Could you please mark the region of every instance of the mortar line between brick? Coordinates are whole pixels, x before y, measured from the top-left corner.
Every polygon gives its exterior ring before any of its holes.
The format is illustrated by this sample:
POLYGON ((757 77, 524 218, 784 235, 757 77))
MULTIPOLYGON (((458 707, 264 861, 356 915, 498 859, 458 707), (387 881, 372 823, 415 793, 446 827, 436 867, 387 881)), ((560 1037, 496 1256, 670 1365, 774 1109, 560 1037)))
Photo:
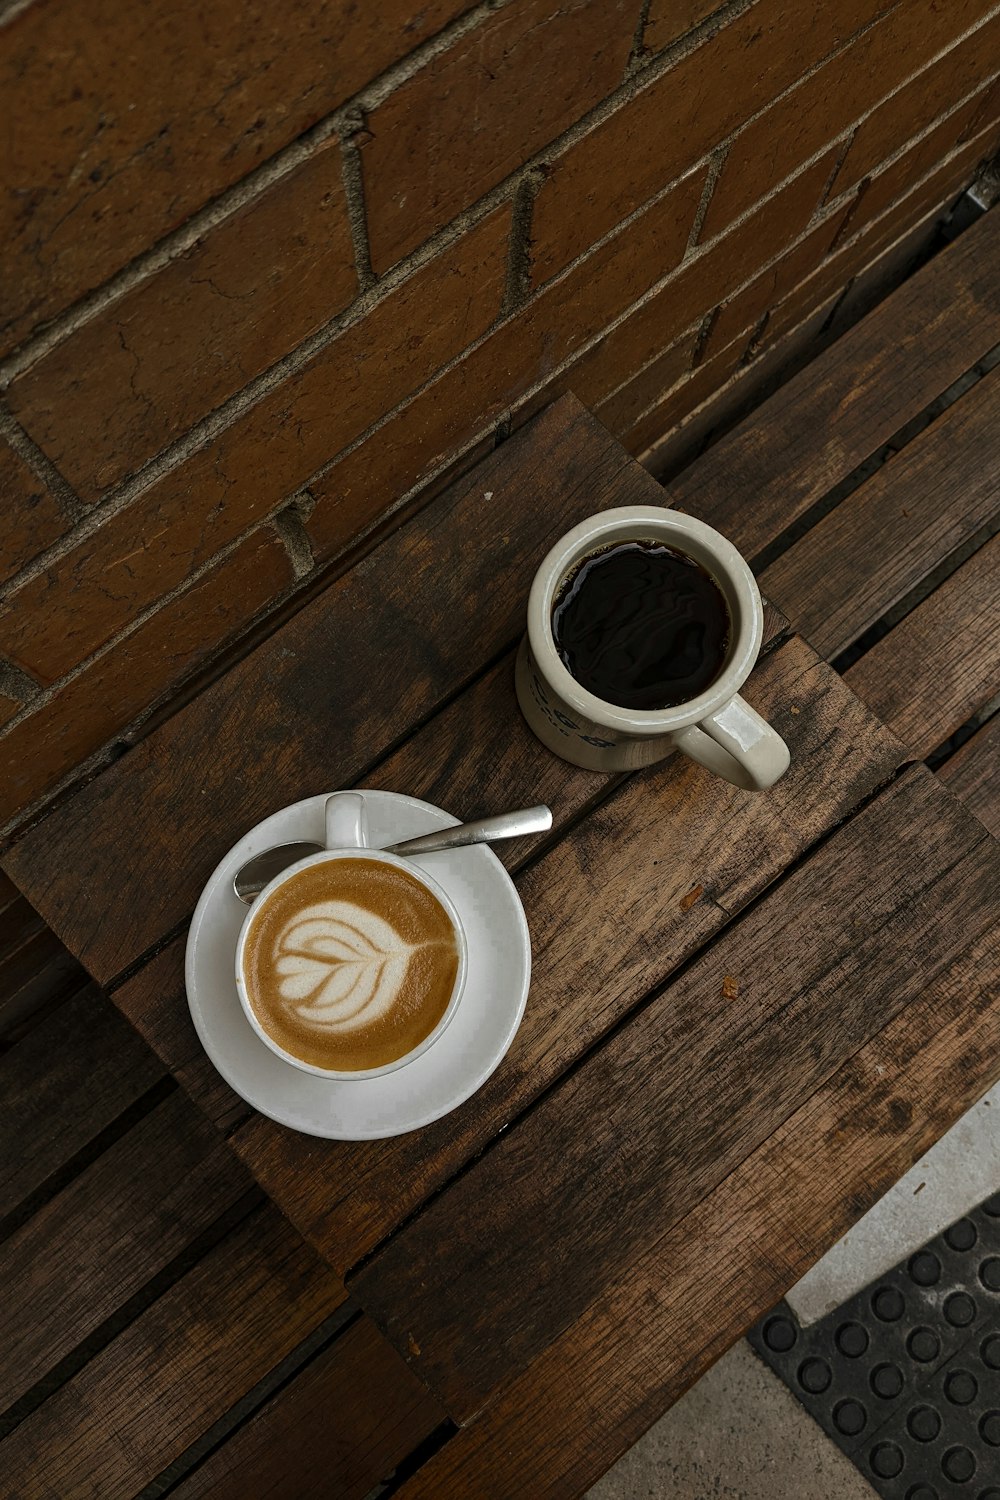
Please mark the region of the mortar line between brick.
POLYGON ((287 553, 296 582, 310 575, 313 571, 315 563, 311 540, 304 524, 304 519, 298 497, 294 499, 272 517, 270 523, 287 553))
POLYGON ((72 488, 45 453, 36 445, 6 406, 0 402, 0 433, 54 497, 66 520, 75 526, 87 515, 88 510, 72 488))
POLYGON ((352 130, 341 138, 341 161, 347 213, 355 260, 358 294, 363 295, 374 286, 376 279, 372 266, 368 232, 361 161, 356 138, 365 128, 364 116, 359 113, 351 121, 352 130))
POLYGON ((500 318, 505 318, 527 302, 530 296, 531 254, 531 229, 535 197, 544 179, 544 173, 536 167, 524 173, 517 185, 512 199, 507 278, 500 318))
POLYGON ((642 0, 634 29, 632 45, 629 56, 626 62, 625 75, 626 80, 637 70, 642 67, 649 57, 645 48, 645 34, 652 0, 642 0))
POLYGON ((31 675, 5 658, 0 658, 0 693, 26 706, 32 703, 38 696, 41 690, 40 685, 31 675))
POLYGON ((732 143, 730 138, 717 148, 709 158, 709 164, 705 182, 699 203, 695 213, 684 254, 685 261, 697 247, 703 225, 720 175, 727 159, 732 143))
POLYGON ((823 210, 828 201, 832 188, 861 126, 857 125, 848 130, 842 141, 813 215, 814 219, 823 210))

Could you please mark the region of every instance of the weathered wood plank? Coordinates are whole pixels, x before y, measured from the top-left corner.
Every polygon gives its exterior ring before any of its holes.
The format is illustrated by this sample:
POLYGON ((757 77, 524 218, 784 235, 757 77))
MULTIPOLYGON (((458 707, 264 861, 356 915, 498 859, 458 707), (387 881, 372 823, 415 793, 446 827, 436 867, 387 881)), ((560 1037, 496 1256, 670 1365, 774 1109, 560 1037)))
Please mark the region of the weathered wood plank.
POLYGON ((751 558, 871 455, 1000 340, 1000 221, 988 213, 783 387, 771 399, 668 484, 666 499, 714 524, 751 558))
POLYGON ((0 1444, 0 1469, 13 1494, 37 1500, 64 1500, 71 1495, 101 1496, 101 1500, 127 1500, 165 1468, 343 1302, 343 1289, 274 1209, 268 1207, 253 1213, 0 1444))
POLYGON ((678 757, 628 782, 517 879, 533 937, 533 976, 526 1014, 509 1055, 474 1098, 439 1123, 394 1140, 357 1144, 309 1141, 256 1116, 229 1138, 269 1194, 337 1269, 351 1266, 620 1019, 650 988, 663 980, 821 835, 837 823, 892 773, 900 749, 806 645, 794 637, 763 660, 747 687, 749 697, 792 746, 792 769, 767 795, 743 793, 678 757))
POLYGON ((183 936, 176 939, 112 995, 114 1002, 190 1096, 225 1135, 236 1125, 253 1115, 252 1108, 230 1088, 214 1068, 203 1048, 192 1023, 186 997, 184 978, 185 940, 183 936))
POLYGON ((496 1388, 510 1382, 614 1279, 622 1263, 641 1255, 729 1174, 849 1057, 931 982, 964 945, 994 923, 1000 876, 1000 845, 925 772, 914 771, 880 795, 723 936, 380 1251, 347 1286, 460 1421, 481 1409, 496 1388))
POLYGON ((406 735, 520 635, 530 578, 545 551, 565 529, 593 510, 637 501, 663 503, 660 488, 572 397, 565 397, 335 582, 262 645, 22 839, 5 857, 4 866, 70 948, 102 982, 108 982, 189 914, 207 873, 242 831, 284 804, 351 783, 386 747, 406 735), (130 848, 129 881, 119 879, 122 841, 130 848), (135 902, 135 889, 156 891, 153 901, 135 902))
POLYGON ((1000 372, 998 368, 976 385, 931 426, 816 525, 761 575, 761 586, 779 601, 802 635, 827 659, 834 658, 1000 510, 1000 372))
POLYGON ((1000 1071, 1000 982, 995 964, 1000 930, 995 923, 907 1006, 684 1219, 628 1267, 538 1359, 472 1423, 464 1428, 401 1489, 401 1500, 507 1500, 511 1494, 530 1494, 534 1500, 569 1500, 583 1493, 709 1365, 807 1270, 993 1082, 1000 1071))
POLYGON ((6 1409, 212 1223, 254 1185, 248 1173, 184 1095, 176 1090, 0 1245, 0 1283, 4 1288, 0 1332, 5 1354, 0 1371, 0 1410, 6 1409))
POLYGON ((163 1065, 125 1023, 106 999, 91 985, 60 1006, 0 1058, 0 1219, 5 1218, 164 1076, 163 1065))
POLYGON ((953 794, 966 804, 994 835, 1000 838, 1000 714, 994 714, 991 720, 986 724, 947 761, 938 768, 937 774, 953 794))
POLYGON ((847 671, 844 677, 856 694, 887 724, 914 756, 923 758, 939 746, 976 711, 992 699, 1000 686, 997 665, 1000 655, 1000 535, 988 542, 847 671))
POLYGON ((446 1414, 367 1317, 360 1317, 286 1387, 171 1494, 181 1500, 313 1500, 361 1500, 445 1419, 446 1414))

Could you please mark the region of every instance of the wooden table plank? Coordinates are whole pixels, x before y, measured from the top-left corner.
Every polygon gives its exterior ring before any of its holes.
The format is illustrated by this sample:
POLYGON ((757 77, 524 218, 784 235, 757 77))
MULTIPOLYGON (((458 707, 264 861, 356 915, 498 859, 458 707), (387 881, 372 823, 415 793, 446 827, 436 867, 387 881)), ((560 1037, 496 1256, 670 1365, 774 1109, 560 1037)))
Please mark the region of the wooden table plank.
POLYGON ((888 725, 914 756, 923 758, 935 750, 976 711, 992 699, 1000 686, 1000 608, 1000 535, 988 542, 846 672, 845 679, 856 694, 888 725))
POLYGON ((188 1447, 343 1302, 343 1288, 272 1207, 256 1211, 0 1443, 0 1469, 13 1494, 37 1500, 63 1500, 72 1495, 99 1495, 101 1500, 128 1500, 188 1447))
POLYGON ((668 485, 667 500, 718 526, 751 559, 1000 342, 1000 216, 989 213, 906 282, 668 485))
POLYGON ((177 1500, 333 1500, 361 1500, 446 1419, 447 1415, 367 1318, 359 1316, 286 1387, 171 1494, 177 1500))
POLYGON ((569 526, 596 509, 631 503, 662 503, 662 490, 572 397, 565 397, 335 582, 252 653, 23 838, 5 857, 3 865, 89 971, 106 984, 188 916, 211 868, 241 833, 275 809, 306 796, 350 784, 521 635, 529 581, 546 550, 569 526), (129 879, 121 880, 122 844, 129 847, 129 879), (155 900, 136 902, 135 891, 155 890, 155 900))
POLYGON ((898 764, 900 749, 806 645, 793 637, 762 662, 748 684, 748 696, 792 746, 791 771, 766 795, 741 792, 678 757, 629 781, 517 879, 533 940, 533 976, 526 1014, 508 1057, 472 1100, 435 1125, 393 1140, 353 1144, 309 1140, 255 1116, 229 1140, 276 1203, 339 1270, 355 1263, 624 1015, 815 841, 874 791, 898 764), (577 904, 567 907, 568 891, 577 892, 577 904))
POLYGON ((937 774, 953 794, 965 803, 994 835, 1000 838, 1000 714, 994 714, 991 720, 986 724, 947 761, 938 768, 937 774))
POLYGON ((813 1264, 994 1081, 1000 1072, 1000 989, 996 966, 1000 927, 995 922, 813 1096, 668 1234, 632 1263, 520 1377, 401 1488, 399 1500, 507 1500, 511 1494, 531 1495, 532 1500, 575 1500, 764 1312, 813 1264))
POLYGON ((0 1059, 0 1221, 5 1218, 165 1076, 163 1064, 131 1031, 105 997, 90 985, 43 1020, 0 1059))
POLYGON ((1000 371, 998 367, 787 551, 761 575, 761 586, 776 599, 819 653, 832 660, 945 559, 1000 512, 1000 371))
POLYGON ((0 1245, 0 1284, 5 1288, 1 1322, 4 1359, 0 1368, 0 1411, 5 1410, 153 1277, 244 1194, 255 1190, 251 1177, 181 1091, 176 1090, 0 1245))
POLYGON ((698 958, 411 1222, 348 1283, 349 1289, 459 1420, 469 1418, 547 1346, 618 1273, 695 1206, 846 1060, 924 989, 964 945, 994 922, 1000 877, 1000 845, 924 771, 914 770, 876 798, 698 958))

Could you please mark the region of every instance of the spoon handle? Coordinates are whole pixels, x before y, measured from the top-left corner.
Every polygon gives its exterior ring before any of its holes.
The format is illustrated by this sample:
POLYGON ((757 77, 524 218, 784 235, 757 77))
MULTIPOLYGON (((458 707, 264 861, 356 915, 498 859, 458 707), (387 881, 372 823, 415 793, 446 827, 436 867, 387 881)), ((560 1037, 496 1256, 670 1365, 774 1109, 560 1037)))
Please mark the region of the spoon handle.
POLYGON ((551 810, 546 806, 537 806, 532 808, 479 819, 456 825, 385 847, 385 852, 408 855, 426 853, 480 843, 488 843, 550 829, 552 822, 551 810))

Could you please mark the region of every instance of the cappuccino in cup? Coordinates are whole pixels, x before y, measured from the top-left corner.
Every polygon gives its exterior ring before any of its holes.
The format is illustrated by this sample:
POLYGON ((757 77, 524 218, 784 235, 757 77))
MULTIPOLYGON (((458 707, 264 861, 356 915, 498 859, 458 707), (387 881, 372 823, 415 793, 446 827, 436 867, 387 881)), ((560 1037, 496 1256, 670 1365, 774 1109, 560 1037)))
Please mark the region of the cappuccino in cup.
POLYGON ((455 919, 426 877, 395 857, 358 852, 315 857, 262 894, 249 919, 240 950, 239 972, 244 1000, 261 1033, 280 1051, 307 1068, 336 1073, 361 1073, 397 1064, 424 1045, 442 1025, 458 989, 464 968, 462 944, 455 919))

